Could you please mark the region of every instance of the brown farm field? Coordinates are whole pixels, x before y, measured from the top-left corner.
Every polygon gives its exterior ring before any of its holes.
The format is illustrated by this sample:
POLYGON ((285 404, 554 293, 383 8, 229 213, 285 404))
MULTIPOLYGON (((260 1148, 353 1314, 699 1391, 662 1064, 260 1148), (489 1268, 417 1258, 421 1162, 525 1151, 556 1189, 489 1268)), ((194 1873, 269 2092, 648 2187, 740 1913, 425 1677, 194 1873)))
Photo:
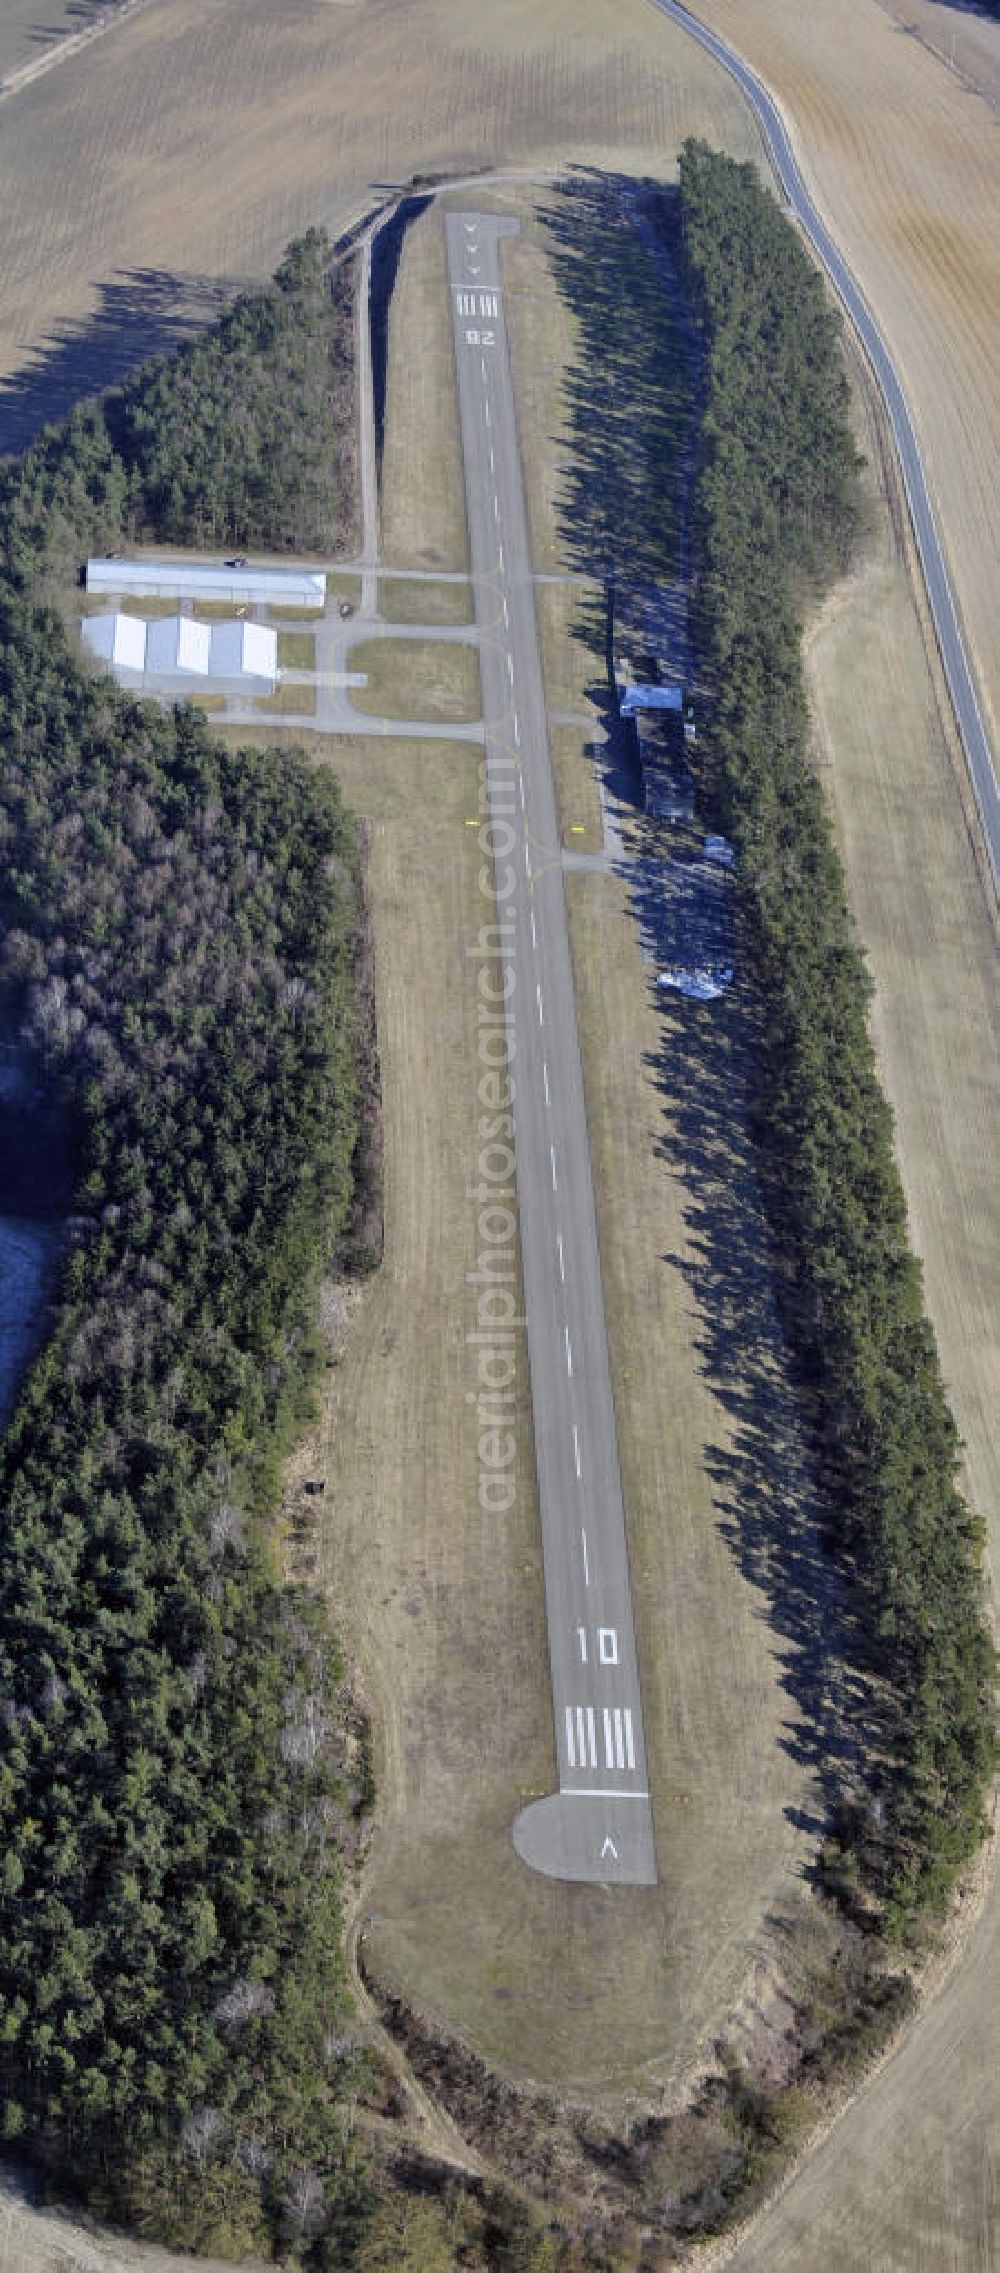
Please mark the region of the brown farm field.
POLYGON ((825 0, 822 8, 797 6, 794 0, 694 0, 694 12, 731 42, 763 76, 782 106, 806 180, 877 314, 909 397, 995 741, 1000 723, 1000 375, 1000 141, 1000 25, 929 0, 825 0), (948 68, 953 30, 960 71, 948 68))
POLYGON ((152 0, 150 5, 4 105, 0 189, 5 222, 3 303, 0 309, 0 378, 18 376, 0 403, 0 446, 19 447, 31 425, 171 336, 186 313, 205 313, 212 287, 270 273, 288 238, 317 220, 335 232, 372 206, 382 185, 421 171, 631 158, 658 171, 670 170, 685 133, 702 132, 740 153, 757 149, 755 129, 727 77, 639 0, 585 0, 571 12, 558 0, 503 0, 477 15, 460 0, 359 0, 352 6, 330 6, 327 0, 213 0, 152 0))

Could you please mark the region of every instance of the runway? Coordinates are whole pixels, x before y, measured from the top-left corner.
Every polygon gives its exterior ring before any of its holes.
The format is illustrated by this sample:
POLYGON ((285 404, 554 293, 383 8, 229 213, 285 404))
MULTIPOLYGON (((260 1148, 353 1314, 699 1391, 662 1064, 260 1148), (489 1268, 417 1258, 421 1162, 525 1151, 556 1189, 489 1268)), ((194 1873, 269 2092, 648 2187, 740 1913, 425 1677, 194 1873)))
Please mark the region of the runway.
POLYGON ((527 1864, 553 1877, 622 1885, 653 1885, 657 1876, 622 1496, 559 836, 549 750, 529 545, 499 267, 499 243, 517 225, 489 214, 451 212, 445 220, 465 472, 470 549, 479 623, 486 781, 491 825, 503 1009, 514 1074, 513 1116, 519 1227, 542 1535, 558 1790, 526 1806, 513 1826, 514 1846, 527 1864))
POLYGON ((734 78, 756 115, 785 198, 821 262, 863 344, 885 402, 900 463, 917 547, 952 705, 984 833, 995 888, 1000 895, 1000 796, 991 748, 963 636, 912 421, 900 379, 881 332, 858 283, 807 192, 780 111, 765 86, 733 50, 675 0, 652 0, 652 4, 696 39, 734 78))

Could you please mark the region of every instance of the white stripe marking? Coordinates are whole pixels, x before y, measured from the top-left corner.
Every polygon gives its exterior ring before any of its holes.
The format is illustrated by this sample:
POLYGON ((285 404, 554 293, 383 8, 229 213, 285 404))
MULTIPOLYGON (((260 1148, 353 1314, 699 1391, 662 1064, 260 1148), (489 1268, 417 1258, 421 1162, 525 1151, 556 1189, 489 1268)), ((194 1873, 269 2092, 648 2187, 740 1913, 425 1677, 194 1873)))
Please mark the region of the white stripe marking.
POLYGON ((583 1707, 576 1707, 576 1733, 581 1767, 587 1765, 586 1734, 585 1713, 583 1707))
POLYGON ((574 1740, 573 1719, 573 1708, 567 1706, 565 1710, 566 1742, 569 1766, 574 1769, 577 1764, 574 1740))
POLYGON ((615 1757, 615 1765, 620 1770, 624 1768, 625 1758, 622 1730, 622 1716, 620 1708, 615 1708, 613 1714, 615 1757))
POLYGON ((508 676, 511 686, 513 685, 513 662, 511 654, 507 654, 507 668, 508 676))
MULTIPOLYGON (((550 1096, 549 1081, 547 1063, 543 1061, 543 1085, 546 1106, 550 1106, 550 1096)), ((532 911, 532 923, 534 926, 534 911, 532 911)))
POLYGON ((519 777, 519 796, 522 813, 525 809, 525 798, 523 776, 519 777))
POLYGON ((505 628, 509 628, 509 608, 506 593, 503 595, 502 606, 503 617, 505 628))
POLYGON ((568 1326, 564 1326, 564 1336, 567 1370, 569 1377, 572 1377, 573 1369, 572 1349, 568 1326))
POLYGON ((573 1423, 573 1434, 574 1452, 576 1473, 578 1480, 582 1478, 582 1469, 578 1425, 573 1423))
POLYGON ((625 1708, 623 1716, 627 1765, 630 1770, 635 1771, 635 1759, 632 1722, 632 1714, 630 1708, 625 1708))
POLYGON ((491 424, 491 415, 488 394, 484 399, 485 422, 488 429, 491 424))
POLYGON ((489 458, 491 474, 495 474, 495 463, 493 446, 490 442, 489 451, 489 458))
POLYGON ((532 872, 530 853, 529 847, 525 843, 524 854, 526 874, 530 880, 532 872))
POLYGON ((589 1588, 590 1580, 589 1563, 587 1545, 587 1537, 585 1529, 581 1529, 582 1555, 583 1561, 585 1585, 589 1588))
POLYGON ((577 1630, 581 1660, 583 1664, 587 1664, 587 1637, 585 1627, 579 1626, 577 1630))
POLYGON ((542 1026, 544 1023, 544 1014, 542 992, 540 983, 536 983, 536 1000, 538 1012, 539 1022, 542 1026))
POLYGON ((589 1765, 596 1770, 597 1766, 597 1755, 595 1725, 595 1715, 593 1706, 588 1706, 586 1710, 588 1745, 589 1765))
POLYGON ((563 1240, 560 1232, 557 1236, 557 1245, 560 1275, 561 1281, 565 1284, 565 1270, 563 1240))
POLYGON ((558 1187, 555 1153, 554 1145, 550 1145, 550 1159, 553 1191, 557 1191, 558 1187))
POLYGON ((504 555, 502 541, 498 541, 498 566, 502 572, 504 568, 504 555))
POLYGON ((562 1796, 574 1796, 605 1799, 609 1798, 642 1801, 648 1801, 650 1795, 648 1790, 597 1789, 561 1786, 562 1796))
POLYGON ((537 940, 536 921, 534 907, 530 911, 530 923, 532 944, 533 948, 537 948, 537 940))
POLYGON ((603 1717, 605 1753, 605 1764, 610 1769, 615 1766, 611 1714, 608 1708, 603 1708, 603 1717))
MULTIPOLYGON (((519 745, 520 739, 520 733, 518 715, 515 709, 513 716, 513 737, 515 745, 519 745)), ((523 780, 522 782, 522 804, 523 802, 523 780)))
POLYGON ((494 489, 493 498, 493 506, 495 518, 498 519, 499 511, 498 497, 496 492, 494 489))

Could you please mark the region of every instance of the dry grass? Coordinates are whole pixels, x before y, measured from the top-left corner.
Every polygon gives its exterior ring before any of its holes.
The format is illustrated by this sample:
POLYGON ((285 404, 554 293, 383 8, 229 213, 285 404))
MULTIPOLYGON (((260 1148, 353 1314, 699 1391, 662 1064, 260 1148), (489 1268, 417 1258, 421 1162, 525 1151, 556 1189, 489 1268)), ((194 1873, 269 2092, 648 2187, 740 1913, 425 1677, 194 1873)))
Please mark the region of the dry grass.
POLYGON ((316 687, 292 682, 279 684, 270 696, 262 697, 254 701, 254 711, 263 716, 291 716, 307 717, 315 715, 317 704, 316 687))
POLYGON ((384 576, 379 580, 379 606, 381 614, 390 622, 404 624, 467 625, 474 621, 474 601, 471 584, 384 576))
POLYGON ((549 726, 549 741, 562 843, 571 849, 588 853, 599 851, 603 844, 603 822, 596 764, 584 732, 577 726, 549 726))
POLYGON ((478 656, 471 642, 381 638, 359 642, 348 651, 347 669, 365 673, 367 685, 350 689, 352 706, 365 713, 435 723, 470 723, 482 715, 478 656))
MULTIPOLYGON (((952 1405, 961 1430, 968 1491, 987 1523, 992 1583, 1000 1584, 1000 1191, 996 1171, 996 1132, 1000 1122, 1000 963, 993 924, 981 886, 920 623, 882 503, 870 554, 811 645, 810 674, 820 745, 846 860, 851 899, 875 979, 874 1032, 897 1124, 899 1159, 952 1405)), ((995 2265, 1000 2194, 997 1980, 1000 1976, 1000 1894, 994 1875, 984 1912, 954 1973, 910 2031, 899 2053, 857 2101, 731 2261, 748 2273, 867 2273, 875 2267, 918 2273, 977 2273, 995 2265)))
POLYGON ((279 630, 277 638, 277 660, 280 667, 311 671, 315 670, 316 646, 313 634, 279 630))
POLYGON ((443 230, 438 212, 433 207, 410 226, 390 305, 385 434, 380 484, 382 554, 393 566, 462 571, 469 563, 452 330, 441 318, 450 305, 443 230))

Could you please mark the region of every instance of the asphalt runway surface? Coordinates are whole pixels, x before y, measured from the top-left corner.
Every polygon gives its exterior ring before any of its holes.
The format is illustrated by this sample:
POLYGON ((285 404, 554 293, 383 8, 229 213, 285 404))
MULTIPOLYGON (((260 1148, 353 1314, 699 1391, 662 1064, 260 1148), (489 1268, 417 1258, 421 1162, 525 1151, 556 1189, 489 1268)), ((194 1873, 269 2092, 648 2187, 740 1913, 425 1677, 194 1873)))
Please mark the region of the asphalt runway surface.
POLYGON ((911 416, 897 371, 876 321, 853 274, 807 192, 779 109, 761 81, 726 43, 673 0, 652 0, 652 4, 696 39, 733 76, 756 115, 784 197, 816 253, 861 340, 882 393, 894 437, 945 676, 984 833, 995 888, 1000 894, 1000 796, 993 756, 960 624, 911 416))
POLYGON ((502 994, 514 1079, 514 1143, 524 1296, 543 1550, 559 1790, 526 1805, 513 1826, 514 1846, 527 1864, 553 1877, 619 1885, 651 1885, 657 1877, 615 1421, 559 837, 547 731, 530 553, 499 270, 499 241, 517 225, 488 214, 453 212, 445 216, 471 551, 480 638, 485 762, 497 907, 484 900, 484 919, 498 923, 499 968, 491 981, 502 994))

